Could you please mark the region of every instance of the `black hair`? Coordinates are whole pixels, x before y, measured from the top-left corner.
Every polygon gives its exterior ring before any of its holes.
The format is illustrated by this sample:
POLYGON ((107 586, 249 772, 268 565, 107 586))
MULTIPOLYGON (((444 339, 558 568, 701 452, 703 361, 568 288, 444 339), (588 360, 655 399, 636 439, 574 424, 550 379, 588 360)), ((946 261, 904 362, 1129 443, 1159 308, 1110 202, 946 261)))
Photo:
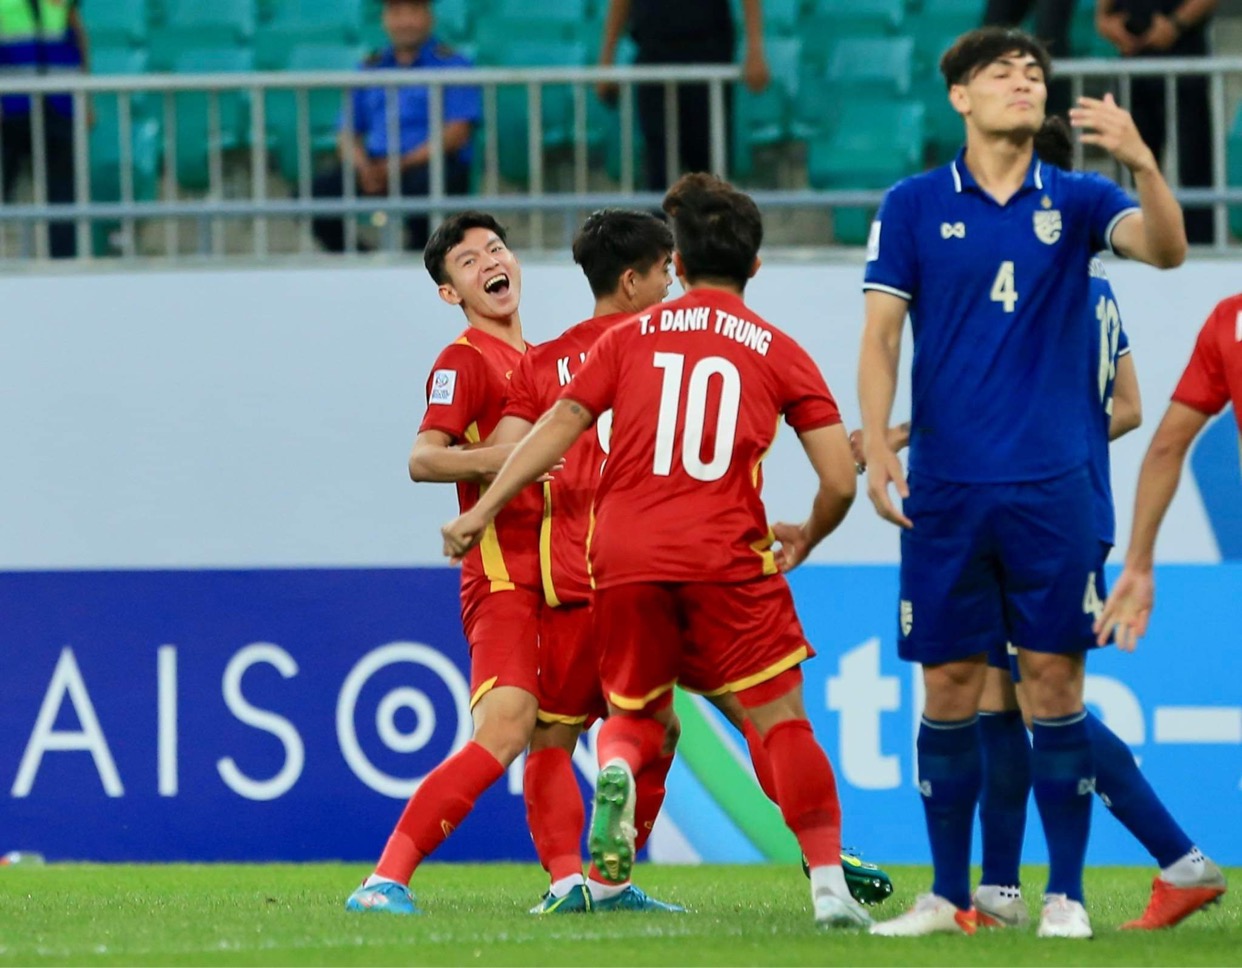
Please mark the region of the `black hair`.
POLYGON ((443 285, 448 282, 445 264, 448 252, 462 241, 467 231, 474 228, 485 228, 495 233, 502 242, 506 242, 506 231, 492 215, 479 211, 470 210, 453 214, 444 220, 431 236, 424 249, 423 258, 425 267, 437 285, 443 285))
POLYGON ((663 202, 663 208, 672 220, 675 243, 688 281, 722 281, 744 288, 750 277, 763 237, 762 217, 753 199, 718 177, 707 173, 692 173, 683 176, 670 188, 663 202))
POLYGON ((669 257, 674 245, 672 232, 663 220, 647 212, 617 209, 602 209, 589 215, 575 237, 572 247, 573 261, 582 268, 594 295, 598 298, 614 293, 624 272, 629 268, 642 274, 669 257))
POLYGON ((1043 73, 1046 82, 1051 78, 1051 58, 1045 46, 1036 38, 1016 28, 990 26, 974 29, 960 36, 940 59, 940 70, 948 87, 966 83, 982 69, 1008 54, 1016 52, 1034 57, 1043 73))
POLYGON ((1073 170, 1073 147, 1070 129, 1066 121, 1058 115, 1048 115, 1034 138, 1034 149, 1040 160, 1047 164, 1066 170, 1073 170))

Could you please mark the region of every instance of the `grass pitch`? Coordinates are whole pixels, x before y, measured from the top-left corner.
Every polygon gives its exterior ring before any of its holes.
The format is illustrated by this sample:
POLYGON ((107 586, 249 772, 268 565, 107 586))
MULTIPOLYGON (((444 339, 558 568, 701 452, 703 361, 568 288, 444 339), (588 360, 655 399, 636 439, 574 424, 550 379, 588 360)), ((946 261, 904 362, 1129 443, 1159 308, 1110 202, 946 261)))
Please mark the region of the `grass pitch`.
MULTIPOLYGON (((817 932, 812 923, 807 882, 796 868, 765 866, 640 867, 638 882, 655 896, 691 907, 689 915, 566 915, 537 918, 525 913, 545 887, 542 872, 532 865, 425 865, 414 884, 424 917, 346 914, 343 899, 367 872, 364 865, 318 864, 314 865, 62 865, 0 869, 0 965, 72 964, 299 965, 787 965, 1242 965, 1242 914, 1234 896, 1165 933, 1120 933, 1116 926, 1143 911, 1152 872, 1136 868, 1090 868, 1086 890, 1097 938, 1092 943, 1036 939, 1033 932, 992 931, 975 936, 890 939, 840 932, 817 932)), ((891 867, 897 892, 874 912, 881 918, 898 914, 930 882, 927 868, 891 867)), ((1032 914, 1043 870, 1026 871, 1032 914)), ((1234 883, 1242 883, 1242 868, 1226 872, 1234 883)))

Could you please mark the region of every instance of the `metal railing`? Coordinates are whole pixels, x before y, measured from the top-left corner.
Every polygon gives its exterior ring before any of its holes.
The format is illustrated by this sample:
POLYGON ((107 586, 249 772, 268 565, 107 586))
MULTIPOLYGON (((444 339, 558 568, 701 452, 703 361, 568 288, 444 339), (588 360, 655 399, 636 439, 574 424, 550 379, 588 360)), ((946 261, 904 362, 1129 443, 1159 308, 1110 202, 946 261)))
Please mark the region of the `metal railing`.
MULTIPOLYGON (((247 253, 259 260, 273 256, 269 228, 274 219, 291 219, 298 226, 296 252, 313 252, 309 220, 314 216, 344 218, 347 251, 359 248, 359 216, 381 225, 380 246, 391 251, 401 247, 401 219, 425 213, 435 225, 446 212, 466 204, 498 212, 531 214, 530 245, 545 247, 545 216, 574 214, 609 205, 657 208, 661 194, 638 191, 635 163, 635 93, 638 84, 663 84, 668 171, 677 171, 678 84, 704 83, 708 90, 711 165, 715 171, 727 171, 726 87, 740 80, 740 68, 727 66, 492 68, 324 72, 272 72, 198 75, 65 76, 0 80, 0 94, 69 94, 73 101, 74 205, 49 205, 45 145, 48 106, 42 96, 31 97, 32 203, 0 205, 0 237, 14 224, 23 227, 20 257, 48 257, 48 222, 73 221, 79 257, 90 257, 92 223, 118 223, 120 255, 138 257, 137 225, 162 220, 163 256, 181 252, 181 219, 192 218, 199 226, 197 252, 217 256, 225 252, 224 222, 243 219, 252 226, 247 253), (311 197, 313 150, 309 100, 314 91, 339 91, 342 130, 353 130, 353 90, 382 87, 386 93, 388 191, 383 197, 358 194, 352 152, 343 152, 344 193, 341 198, 311 197), (482 154, 481 190, 467 198, 448 194, 443 142, 445 90, 465 85, 483 90, 482 136, 473 147, 482 154), (429 91, 429 193, 424 197, 401 195, 398 89, 423 86, 429 91), (201 197, 187 196, 177 184, 177 97, 189 93, 207 95, 207 189, 201 197), (116 96, 119 155, 119 199, 93 201, 88 105, 98 95, 116 96), (294 197, 273 197, 269 175, 268 94, 291 91, 296 101, 297 176, 294 197), (528 184, 516 190, 501 190, 498 90, 516 85, 526 92, 528 184), (162 198, 138 199, 135 188, 134 155, 135 99, 162 99, 162 198), (619 85, 618 109, 609 117, 620 146, 619 178, 601 189, 591 166, 591 88, 602 81, 619 85), (569 87, 572 110, 568 188, 550 191, 541 108, 546 89, 569 87), (249 101, 248 137, 240 151, 225 152, 220 99, 232 93, 249 101), (225 175, 245 173, 248 191, 241 197, 228 197, 225 175)), ((1070 78, 1074 97, 1105 81, 1117 78, 1119 102, 1127 105, 1133 77, 1203 75, 1208 77, 1213 165, 1212 187, 1176 190, 1180 202, 1214 206, 1216 250, 1230 247, 1227 205, 1242 204, 1242 188, 1228 188, 1226 173, 1226 76, 1242 76, 1242 56, 1197 59, 1069 60, 1057 63, 1057 76, 1070 78)), ((757 202, 766 209, 829 209, 878 205, 883 190, 839 191, 788 189, 753 191, 757 202)), ((1176 187, 1178 170, 1176 89, 1166 83, 1167 172, 1176 187)), ((1082 144, 1076 145, 1076 164, 1084 162, 1082 144)), ((1129 172, 1114 171, 1124 185, 1129 172)))

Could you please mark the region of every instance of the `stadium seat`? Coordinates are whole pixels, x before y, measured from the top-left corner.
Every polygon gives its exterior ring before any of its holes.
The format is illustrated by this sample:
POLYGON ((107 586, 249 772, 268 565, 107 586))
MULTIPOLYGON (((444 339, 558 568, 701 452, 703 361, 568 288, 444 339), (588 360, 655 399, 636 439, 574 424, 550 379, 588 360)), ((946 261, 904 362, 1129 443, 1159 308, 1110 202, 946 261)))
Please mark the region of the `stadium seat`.
POLYGON ((486 20, 496 16, 508 19, 521 19, 533 16, 545 21, 556 21, 569 24, 578 24, 590 18, 592 12, 589 0, 521 0, 493 0, 484 12, 486 20))
MULTIPOLYGON (((804 11, 804 0, 765 0, 763 7, 764 33, 787 35, 796 33, 804 11)), ((775 63, 769 50, 768 54, 770 62, 775 63)), ((743 33, 739 30, 739 37, 743 33)))
POLYGON ((197 33, 203 46, 213 41, 231 40, 243 42, 253 36, 255 25, 255 0, 212 0, 208 3, 201 0, 158 0, 160 31, 170 30, 182 33, 197 33))
MULTIPOLYGON (((91 98, 96 122, 90 132, 90 171, 92 200, 98 202, 118 202, 122 196, 121 140, 118 96, 110 93, 96 93, 91 98)), ((150 114, 136 98, 131 116, 130 159, 133 176, 133 198, 137 201, 148 201, 157 198, 162 142, 162 128, 159 117, 150 114)), ((119 220, 97 220, 92 223, 93 250, 102 256, 111 250, 110 237, 120 225, 119 220)), ((145 56, 145 52, 135 51, 145 56)))
MULTIPOLYGON (((529 176, 528 141, 528 98, 526 85, 501 85, 497 95, 497 118, 501 173, 505 178, 524 182, 529 176)), ((569 146, 573 143, 574 119, 573 95, 570 85, 543 85, 541 95, 542 144, 545 149, 569 146)), ((520 67, 548 67, 581 65, 586 61, 586 45, 576 42, 543 42, 511 45, 499 53, 501 66, 520 67)), ((588 107, 591 96, 588 91, 588 107)))
POLYGON ((814 0, 810 14, 810 19, 830 21, 835 27, 837 37, 885 35, 900 32, 905 19, 905 7, 902 0, 814 0))
POLYGON ((137 46, 145 43, 148 35, 149 14, 145 0, 110 0, 104 3, 89 3, 83 9, 83 17, 92 46, 137 46))
MULTIPOLYGON (((478 47, 480 64, 495 65, 513 65, 515 60, 521 60, 524 66, 546 66, 522 51, 529 46, 537 51, 542 44, 582 44, 581 64, 588 63, 586 38, 578 38, 578 29, 574 23, 556 18, 545 18, 534 12, 524 17, 487 16, 477 24, 472 40, 478 47)), ((556 60, 557 65, 564 63, 556 60)))
POLYGON ((1095 5, 1090 3, 1076 5, 1072 22, 1070 44, 1072 56, 1091 58, 1115 58, 1119 56, 1117 49, 1109 42, 1099 35, 1095 27, 1095 5))
POLYGON ((362 0, 274 0, 267 17, 257 30, 254 41, 256 66, 260 69, 284 69, 288 64, 290 53, 294 48, 308 44, 337 44, 353 50, 359 42, 362 19, 362 0))
POLYGON ((834 45, 827 61, 825 79, 838 96, 850 93, 873 95, 882 94, 904 97, 912 90, 914 40, 909 37, 888 38, 846 38, 834 45))
MULTIPOLYGON (((209 185, 210 131, 210 96, 205 92, 183 92, 175 95, 176 117, 176 176, 179 184, 187 188, 202 189, 209 185)), ((188 50, 180 54, 173 63, 173 70, 180 74, 235 73, 253 70, 253 54, 248 49, 233 47, 188 50)), ((219 149, 224 152, 248 144, 249 94, 243 91, 226 91, 217 95, 219 102, 219 149)))
POLYGON ((753 93, 741 86, 735 93, 733 103, 733 142, 730 175, 739 178, 748 178, 754 173, 753 152, 755 148, 770 146, 785 141, 789 134, 789 97, 781 84, 773 83, 763 92, 753 93))
POLYGON ((434 10, 436 27, 435 31, 438 36, 447 41, 455 44, 469 40, 472 34, 472 12, 469 0, 437 0, 434 10))
MULTIPOLYGON (((1229 132, 1226 145, 1227 159, 1227 180, 1230 188, 1242 188, 1242 105, 1240 105, 1229 132)), ((1231 206, 1229 210, 1229 222, 1230 230, 1235 237, 1242 239, 1242 206, 1231 206)))
MULTIPOLYGON (((268 144, 273 149, 279 171, 292 185, 297 183, 300 170, 297 97, 292 90, 272 90, 266 96, 266 109, 268 144)), ((318 89, 307 92, 307 119, 310 157, 335 148, 342 106, 340 89, 318 89)), ((287 67, 293 71, 328 71, 349 70, 358 63, 361 54, 357 49, 331 44, 305 44, 291 51, 287 67)))
POLYGON ((964 143, 963 117, 955 111, 948 99, 946 87, 938 76, 919 85, 920 99, 924 107, 924 122, 928 152, 928 161, 934 164, 945 164, 953 158, 964 143))

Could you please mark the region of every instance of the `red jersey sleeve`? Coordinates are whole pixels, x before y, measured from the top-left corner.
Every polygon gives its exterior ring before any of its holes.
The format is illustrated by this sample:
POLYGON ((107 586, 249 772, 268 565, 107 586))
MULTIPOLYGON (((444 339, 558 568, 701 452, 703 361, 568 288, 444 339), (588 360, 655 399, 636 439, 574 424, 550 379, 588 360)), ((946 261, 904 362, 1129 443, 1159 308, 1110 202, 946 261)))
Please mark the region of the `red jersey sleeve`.
POLYGON ((1201 329, 1191 358, 1171 398, 1201 412, 1212 415, 1220 412, 1229 401, 1230 397, 1224 363, 1221 355, 1219 331, 1229 320, 1222 318, 1223 306, 1218 306, 1201 329))
POLYGON ((539 354, 532 351, 525 354, 510 378, 504 403, 502 416, 512 416, 534 424, 544 412, 536 384, 535 361, 539 354))
POLYGON ((795 432, 799 433, 841 423, 842 419, 837 404, 818 367, 807 353, 795 343, 789 367, 782 376, 782 384, 785 389, 785 399, 782 407, 786 422, 795 432))
POLYGON ((561 393, 559 399, 570 399, 582 404, 596 419, 602 413, 612 408, 617 389, 621 359, 628 345, 628 335, 637 331, 634 326, 617 326, 605 333, 593 346, 583 367, 561 393))
POLYGON ((485 403, 488 380, 487 364, 480 352, 469 344, 455 343, 442 350, 434 365, 426 385, 427 408, 418 431, 437 430, 446 433, 455 441, 465 440, 467 428, 476 422, 485 403))

